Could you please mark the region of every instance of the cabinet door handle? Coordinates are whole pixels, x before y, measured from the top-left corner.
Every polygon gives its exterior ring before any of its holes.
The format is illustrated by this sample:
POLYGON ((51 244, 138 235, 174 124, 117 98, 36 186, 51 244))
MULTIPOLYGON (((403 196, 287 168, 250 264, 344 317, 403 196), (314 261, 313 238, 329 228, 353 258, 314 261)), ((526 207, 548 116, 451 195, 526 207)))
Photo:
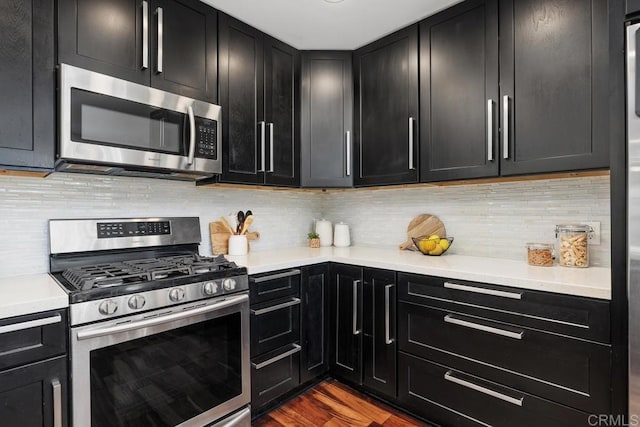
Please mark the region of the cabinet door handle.
POLYGON ((157 7, 155 13, 157 17, 157 57, 156 72, 159 74, 163 72, 163 7, 157 7))
POLYGON ((509 126, 510 110, 509 112, 510 104, 510 100, 508 95, 503 96, 503 159, 509 159, 509 126))
POLYGON ((268 172, 273 174, 274 170, 274 124, 272 123, 268 123, 267 125, 270 129, 269 133, 270 145, 269 168, 268 172))
POLYGON ((494 116, 493 109, 494 101, 490 98, 487 103, 487 154, 488 152, 487 159, 489 161, 494 161, 493 150, 493 144, 494 122, 494 116))
POLYGON ((39 319, 30 320, 28 321, 11 324, 3 326, 0 326, 0 334, 24 330, 37 327, 42 326, 59 323, 63 320, 60 314, 55 315, 39 319))
POLYGON ((464 327, 494 334, 514 339, 522 340, 525 331, 513 332, 489 326, 479 324, 461 319, 457 318, 449 314, 444 317, 444 322, 464 327))
POLYGON ((142 3, 142 70, 147 69, 149 65, 149 29, 148 6, 148 0, 143 0, 142 3))
POLYGON ((54 379, 51 383, 52 388, 53 402, 53 427, 62 427, 62 393, 61 384, 58 379, 54 379))
POLYGON ((292 298, 291 300, 277 305, 261 309, 255 310, 250 310, 252 314, 257 316, 271 312, 275 311, 292 306, 299 305, 302 301, 298 298, 292 298))
POLYGON ((354 280, 353 283, 353 320, 352 318, 353 324, 353 335, 357 335, 361 332, 360 331, 357 326, 358 314, 358 286, 361 281, 362 280, 354 280))
POLYGON ((258 170, 257 172, 265 172, 266 164, 265 154, 266 148, 266 129, 265 131, 266 123, 263 121, 258 122, 258 123, 260 127, 260 132, 261 154, 261 166, 258 170))
POLYGON ((393 343, 394 339, 390 337, 390 291, 394 286, 394 284, 389 284, 385 286, 385 343, 388 345, 393 343))
POLYGON ((409 117, 408 121, 409 141, 409 153, 408 151, 409 157, 409 170, 411 170, 415 169, 414 164, 414 119, 413 117, 409 117))
POLYGON ((195 123, 195 118, 192 105, 187 106, 187 111, 189 119, 190 130, 188 159, 187 164, 192 165, 194 161, 195 151, 196 130, 195 123))
POLYGON ((346 131, 345 141, 346 151, 346 157, 345 155, 346 163, 346 176, 350 176, 351 174, 351 133, 350 131, 346 131))
POLYGON ((294 348, 289 350, 263 362, 259 363, 252 363, 252 366, 257 370, 267 366, 285 358, 294 354, 301 351, 301 346, 297 344, 291 344, 294 348))
POLYGON ((297 269, 293 269, 285 272, 273 274, 271 275, 248 279, 253 283, 259 283, 267 281, 279 279, 287 277, 299 275, 301 274, 301 270, 297 269))
POLYGON ((515 398, 507 395, 487 388, 462 379, 458 378, 453 375, 453 371, 449 371, 444 374, 445 380, 482 393, 520 407, 523 405, 523 397, 519 398, 515 398))
POLYGON ((463 291, 495 296, 506 298, 522 300, 522 293, 510 292, 484 288, 472 286, 465 285, 449 282, 445 282, 444 285, 445 288, 463 291))

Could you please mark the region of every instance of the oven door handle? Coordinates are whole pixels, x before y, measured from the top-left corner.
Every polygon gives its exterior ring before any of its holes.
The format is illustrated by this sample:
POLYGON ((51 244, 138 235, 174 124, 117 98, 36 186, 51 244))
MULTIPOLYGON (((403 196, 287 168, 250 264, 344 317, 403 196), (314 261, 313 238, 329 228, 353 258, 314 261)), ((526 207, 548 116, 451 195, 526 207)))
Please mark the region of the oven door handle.
POLYGON ((209 305, 186 310, 181 312, 166 315, 130 323, 122 324, 114 326, 84 331, 77 332, 77 340, 83 340, 121 333, 154 326, 206 313, 242 303, 248 301, 249 297, 246 295, 241 295, 230 297, 220 302, 209 305))

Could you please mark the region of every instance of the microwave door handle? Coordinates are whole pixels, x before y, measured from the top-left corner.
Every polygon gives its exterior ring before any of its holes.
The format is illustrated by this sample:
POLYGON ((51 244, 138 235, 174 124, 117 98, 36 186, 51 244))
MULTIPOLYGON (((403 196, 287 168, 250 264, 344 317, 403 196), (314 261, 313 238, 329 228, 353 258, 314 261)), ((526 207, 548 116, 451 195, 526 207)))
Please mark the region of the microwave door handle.
POLYGON ((188 165, 192 165, 194 161, 195 149, 196 130, 195 127, 195 120, 193 108, 190 104, 187 109, 189 120, 190 129, 189 144, 188 158, 187 163, 188 165))

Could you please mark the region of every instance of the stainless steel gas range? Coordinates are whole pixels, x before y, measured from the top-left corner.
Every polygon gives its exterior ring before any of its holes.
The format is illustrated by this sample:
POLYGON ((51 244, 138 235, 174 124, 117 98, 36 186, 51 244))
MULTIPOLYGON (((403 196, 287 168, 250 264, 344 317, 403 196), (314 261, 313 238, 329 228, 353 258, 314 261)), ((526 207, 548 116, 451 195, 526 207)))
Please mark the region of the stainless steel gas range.
POLYGON ((129 219, 52 220, 49 224, 51 249, 50 264, 52 275, 70 296, 72 417, 74 426, 169 426, 250 425, 250 377, 248 280, 245 268, 238 267, 223 257, 204 257, 199 255, 200 227, 198 218, 137 218, 129 219))

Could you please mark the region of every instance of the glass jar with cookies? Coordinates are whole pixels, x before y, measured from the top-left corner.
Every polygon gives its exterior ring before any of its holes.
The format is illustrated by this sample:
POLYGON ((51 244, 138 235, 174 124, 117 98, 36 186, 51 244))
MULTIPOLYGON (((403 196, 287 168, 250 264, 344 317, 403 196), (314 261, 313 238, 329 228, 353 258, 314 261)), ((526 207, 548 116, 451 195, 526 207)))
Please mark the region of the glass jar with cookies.
POLYGON ((584 268, 589 266, 589 245, 588 240, 593 232, 592 226, 581 224, 568 224, 566 225, 556 225, 556 236, 558 240, 558 259, 559 265, 567 267, 573 267, 584 268))

